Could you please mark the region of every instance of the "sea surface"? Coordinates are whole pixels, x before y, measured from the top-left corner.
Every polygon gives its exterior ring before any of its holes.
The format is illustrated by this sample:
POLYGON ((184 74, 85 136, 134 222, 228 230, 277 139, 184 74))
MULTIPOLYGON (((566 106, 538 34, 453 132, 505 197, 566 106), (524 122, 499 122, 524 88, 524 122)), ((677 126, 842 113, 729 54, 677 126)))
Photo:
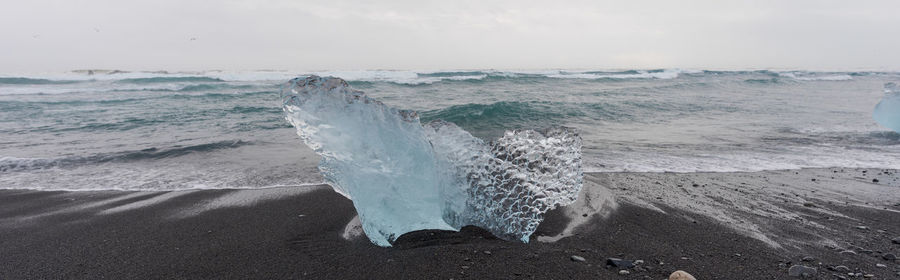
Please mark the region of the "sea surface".
POLYGON ((322 183, 316 167, 318 156, 301 143, 293 128, 283 118, 279 90, 291 78, 309 75, 344 77, 354 87, 392 107, 417 110, 423 121, 441 119, 453 122, 487 141, 501 136, 504 130, 563 125, 579 128, 584 141, 585 172, 723 172, 826 167, 900 168, 900 135, 874 123, 872 110, 884 94, 883 84, 900 81, 900 73, 886 72, 728 71, 712 71, 665 69, 616 71, 345 71, 341 72, 265 71, 143 72, 103 71, 77 71, 63 73, 0 75, 0 189, 81 190, 168 190, 218 188, 259 188, 322 183))

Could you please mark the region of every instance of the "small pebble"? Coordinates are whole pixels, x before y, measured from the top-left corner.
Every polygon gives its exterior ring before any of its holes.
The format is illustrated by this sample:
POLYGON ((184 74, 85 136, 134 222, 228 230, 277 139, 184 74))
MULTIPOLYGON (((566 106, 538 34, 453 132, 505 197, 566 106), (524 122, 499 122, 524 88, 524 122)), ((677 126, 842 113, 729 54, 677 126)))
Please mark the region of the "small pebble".
POLYGON ((816 268, 804 266, 802 265, 794 265, 789 268, 788 272, 789 276, 794 277, 801 277, 805 278, 810 277, 814 277, 818 274, 816 268))
POLYGON ((577 262, 584 262, 586 261, 585 258, 584 258, 580 256, 574 255, 570 257, 571 260, 577 262))
POLYGON ((881 257, 885 260, 892 261, 897 259, 896 255, 889 253, 884 255, 881 257))
POLYGON ((620 275, 628 275, 631 273, 627 270, 621 270, 617 273, 620 275))
POLYGON ((606 261, 606 265, 614 267, 623 268, 630 268, 634 266, 634 262, 617 258, 608 258, 606 261))

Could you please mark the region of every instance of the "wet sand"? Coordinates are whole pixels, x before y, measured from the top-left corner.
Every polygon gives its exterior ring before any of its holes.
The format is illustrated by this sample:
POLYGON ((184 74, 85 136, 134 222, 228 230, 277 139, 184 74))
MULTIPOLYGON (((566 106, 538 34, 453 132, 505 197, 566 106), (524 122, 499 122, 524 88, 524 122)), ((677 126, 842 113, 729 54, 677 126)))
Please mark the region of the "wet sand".
POLYGON ((324 279, 664 279, 675 270, 686 270, 699 279, 788 279, 788 268, 798 264, 816 268, 818 278, 829 279, 849 273, 873 274, 874 279, 900 279, 900 262, 883 259, 886 254, 900 254, 900 244, 892 244, 891 239, 900 236, 900 178, 895 170, 833 168, 741 173, 594 173, 585 175, 585 189, 577 204, 551 211, 529 244, 498 240, 476 227, 457 232, 421 231, 402 236, 392 249, 373 246, 354 225, 355 213, 351 202, 324 186, 291 187, 259 190, 204 190, 169 192, 58 192, 0 189, 0 279, 236 279, 257 278, 324 279), (628 269, 629 275, 619 275, 621 268, 606 267, 606 258, 644 260, 644 264, 628 269), (573 254, 585 258, 584 262, 571 261, 573 254), (851 271, 829 270, 842 264, 851 271))

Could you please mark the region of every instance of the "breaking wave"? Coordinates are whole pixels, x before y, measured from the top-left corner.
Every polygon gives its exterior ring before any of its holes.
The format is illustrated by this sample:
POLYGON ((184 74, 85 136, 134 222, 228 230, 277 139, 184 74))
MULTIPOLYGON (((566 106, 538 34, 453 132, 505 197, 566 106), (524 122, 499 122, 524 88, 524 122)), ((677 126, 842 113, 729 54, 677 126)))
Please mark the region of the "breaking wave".
POLYGON ((40 79, 20 77, 0 77, 0 84, 19 85, 50 85, 69 84, 81 82, 82 81, 60 80, 40 79))
POLYGON ((744 82, 752 84, 777 84, 783 82, 779 79, 775 78, 770 78, 768 79, 748 79, 744 80, 744 82))
POLYGON ((538 123, 545 125, 560 121, 565 118, 584 114, 575 110, 569 111, 560 109, 562 103, 538 102, 499 102, 490 104, 469 104, 457 105, 442 109, 421 112, 420 116, 424 123, 439 119, 451 122, 468 129, 499 128, 517 128, 526 124, 534 125, 538 123))
POLYGON ((614 80, 621 79, 674 79, 685 71, 674 69, 668 69, 664 70, 651 70, 647 71, 641 70, 633 70, 618 72, 588 71, 589 72, 572 72, 560 71, 560 73, 556 74, 547 75, 547 77, 556 78, 596 79, 610 79, 614 80))
POLYGON ((135 78, 118 80, 118 82, 123 83, 143 84, 154 83, 163 83, 186 82, 224 82, 225 80, 209 77, 205 77, 201 76, 199 77, 159 77, 139 78, 135 78))
POLYGON ((779 73, 780 76, 789 78, 800 81, 844 81, 853 80, 853 78, 850 74, 830 73, 821 73, 801 72, 783 72, 779 73))
POLYGON ((224 149, 230 149, 252 144, 249 142, 236 140, 234 141, 224 141, 187 146, 181 147, 177 146, 164 149, 154 148, 139 150, 87 156, 75 156, 52 158, 32 158, 0 157, 0 172, 23 171, 56 168, 61 168, 79 166, 87 164, 98 164, 112 162, 121 162, 174 157, 195 153, 209 152, 224 149))

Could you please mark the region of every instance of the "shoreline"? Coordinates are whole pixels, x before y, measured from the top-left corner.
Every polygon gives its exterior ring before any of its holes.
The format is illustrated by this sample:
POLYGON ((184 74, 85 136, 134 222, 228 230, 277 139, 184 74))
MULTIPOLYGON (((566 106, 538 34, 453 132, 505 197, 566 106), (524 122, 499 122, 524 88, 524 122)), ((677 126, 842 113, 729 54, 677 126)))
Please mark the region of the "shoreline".
POLYGON ((352 229, 355 212, 351 202, 325 185, 260 189, 194 190, 161 192, 0 190, 0 261, 6 269, 0 270, 0 279, 69 278, 314 278, 532 279, 609 278, 662 279, 675 270, 685 270, 700 279, 785 279, 791 266, 802 265, 817 269, 816 276, 826 278, 849 273, 871 274, 877 279, 900 277, 900 262, 884 259, 889 254, 900 255, 900 244, 892 244, 891 238, 900 237, 900 176, 898 170, 838 168, 712 173, 585 173, 585 188, 575 204, 550 211, 529 244, 498 240, 476 228, 465 228, 460 232, 421 231, 402 235, 393 248, 378 248, 352 229), (620 268, 606 268, 606 258, 642 260, 644 264, 627 270, 629 275, 619 275, 620 268), (571 261, 573 254, 584 258, 585 262, 571 261))

